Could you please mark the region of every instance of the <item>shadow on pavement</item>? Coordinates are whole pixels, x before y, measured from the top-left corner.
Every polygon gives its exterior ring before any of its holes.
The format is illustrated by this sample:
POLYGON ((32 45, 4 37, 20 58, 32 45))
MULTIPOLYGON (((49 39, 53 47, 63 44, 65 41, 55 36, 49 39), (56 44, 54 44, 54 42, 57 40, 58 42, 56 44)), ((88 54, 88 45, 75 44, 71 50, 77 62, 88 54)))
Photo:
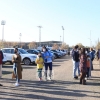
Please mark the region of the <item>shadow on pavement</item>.
POLYGON ((13 72, 11 71, 2 71, 2 74, 5 74, 3 75, 7 74, 11 74, 13 72))
MULTIPOLYGON (((24 98, 29 99, 34 99, 32 100, 37 99, 52 100, 76 100, 74 99, 67 99, 67 96, 71 96, 72 98, 75 97, 84 97, 88 96, 89 97, 93 97, 86 94, 91 93, 95 93, 92 91, 82 90, 78 90, 68 89, 67 87, 70 85, 74 84, 78 84, 77 82, 65 81, 58 81, 60 80, 54 81, 46 81, 48 82, 44 81, 42 82, 36 81, 22 80, 21 82, 21 86, 17 87, 11 86, 9 87, 5 86, 1 88, 5 90, 10 89, 10 91, 14 91, 12 92, 14 93, 10 92, 2 92, 1 91, 0 96, 3 96, 4 94, 4 98, 3 99, 7 97, 5 96, 10 96, 10 98, 7 98, 7 100, 12 100, 11 97, 18 98, 21 98, 16 100, 18 100, 22 99, 23 100, 24 98), (15 91, 19 92, 18 93, 14 92, 15 91), (66 84, 66 88, 65 86, 64 84, 66 84)), ((2 81, 12 83, 12 80, 8 79, 2 79, 2 81)), ((100 96, 96 97, 94 98, 100 98, 100 96)), ((99 94, 100 94, 99 92, 94 92, 99 94)))

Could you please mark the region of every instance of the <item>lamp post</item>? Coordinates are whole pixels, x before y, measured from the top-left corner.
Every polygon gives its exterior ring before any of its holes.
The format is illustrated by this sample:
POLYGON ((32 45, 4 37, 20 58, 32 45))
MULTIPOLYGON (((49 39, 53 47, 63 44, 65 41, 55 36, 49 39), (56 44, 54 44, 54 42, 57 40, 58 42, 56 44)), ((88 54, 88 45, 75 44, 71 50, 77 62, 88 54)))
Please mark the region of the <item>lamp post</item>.
POLYGON ((61 35, 60 37, 60 43, 61 41, 61 35))
POLYGON ((2 49, 4 46, 4 25, 7 23, 5 22, 7 21, 3 20, 1 22, 2 27, 3 25, 2 30, 2 49))
POLYGON ((22 34, 20 32, 19 36, 20 42, 20 49, 21 47, 21 38, 22 34))
POLYGON ((40 44, 39 44, 41 48, 41 31, 42 26, 38 26, 39 30, 39 42, 40 44))
POLYGON ((64 42, 64 30, 65 30, 63 26, 62 25, 63 35, 63 44, 64 42))
POLYGON ((91 30, 90 33, 90 38, 88 38, 90 41, 90 48, 92 46, 91 42, 92 44, 91 37, 91 30))

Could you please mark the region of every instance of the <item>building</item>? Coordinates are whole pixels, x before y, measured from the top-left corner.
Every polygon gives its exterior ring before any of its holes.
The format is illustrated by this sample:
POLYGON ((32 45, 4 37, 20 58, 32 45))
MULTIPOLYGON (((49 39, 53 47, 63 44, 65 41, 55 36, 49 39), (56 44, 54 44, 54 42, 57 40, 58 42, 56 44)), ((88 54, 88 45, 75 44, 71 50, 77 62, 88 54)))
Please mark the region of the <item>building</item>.
POLYGON ((55 44, 58 44, 56 45, 61 46, 62 42, 60 41, 43 41, 45 42, 40 42, 36 42, 37 48, 38 46, 39 48, 40 44, 41 43, 41 46, 45 46, 51 47, 55 44))

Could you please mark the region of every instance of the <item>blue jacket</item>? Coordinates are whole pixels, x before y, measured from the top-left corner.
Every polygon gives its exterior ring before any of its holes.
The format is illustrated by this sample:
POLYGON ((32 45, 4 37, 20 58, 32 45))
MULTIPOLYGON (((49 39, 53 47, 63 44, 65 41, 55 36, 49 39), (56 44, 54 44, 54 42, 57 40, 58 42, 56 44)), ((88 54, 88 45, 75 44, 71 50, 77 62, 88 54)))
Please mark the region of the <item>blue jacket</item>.
POLYGON ((52 62, 52 55, 50 51, 45 51, 47 52, 43 52, 42 56, 44 60, 45 64, 46 63, 52 62), (48 57, 48 58, 45 57, 49 56, 48 57))

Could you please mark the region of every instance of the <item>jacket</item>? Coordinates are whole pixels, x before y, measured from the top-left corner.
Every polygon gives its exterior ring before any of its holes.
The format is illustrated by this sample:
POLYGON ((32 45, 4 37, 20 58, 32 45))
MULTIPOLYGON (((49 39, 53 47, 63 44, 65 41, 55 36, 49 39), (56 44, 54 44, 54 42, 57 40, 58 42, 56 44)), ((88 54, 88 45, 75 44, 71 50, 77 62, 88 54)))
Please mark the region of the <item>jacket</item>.
POLYGON ((42 57, 38 58, 40 57, 38 57, 35 62, 36 62, 37 66, 37 69, 39 69, 43 68, 43 62, 44 62, 42 57))
MULTIPOLYGON (((14 54, 12 60, 13 63, 16 63, 17 67, 16 65, 17 71, 18 79, 22 79, 22 70, 21 61, 21 57, 18 53, 17 55, 17 59, 16 60, 14 54)), ((15 76, 14 72, 13 70, 12 77, 12 78, 16 78, 16 74, 15 76)))
POLYGON ((79 52, 77 51, 73 51, 73 60, 77 62, 79 62, 79 52))
POLYGON ((82 54, 80 56, 80 63, 79 67, 81 72, 87 72, 87 56, 82 54))
POLYGON ((42 56, 44 60, 44 63, 47 63, 52 62, 52 55, 50 51, 47 51, 43 53, 42 56), (48 58, 47 59, 47 57, 48 57, 48 58))

